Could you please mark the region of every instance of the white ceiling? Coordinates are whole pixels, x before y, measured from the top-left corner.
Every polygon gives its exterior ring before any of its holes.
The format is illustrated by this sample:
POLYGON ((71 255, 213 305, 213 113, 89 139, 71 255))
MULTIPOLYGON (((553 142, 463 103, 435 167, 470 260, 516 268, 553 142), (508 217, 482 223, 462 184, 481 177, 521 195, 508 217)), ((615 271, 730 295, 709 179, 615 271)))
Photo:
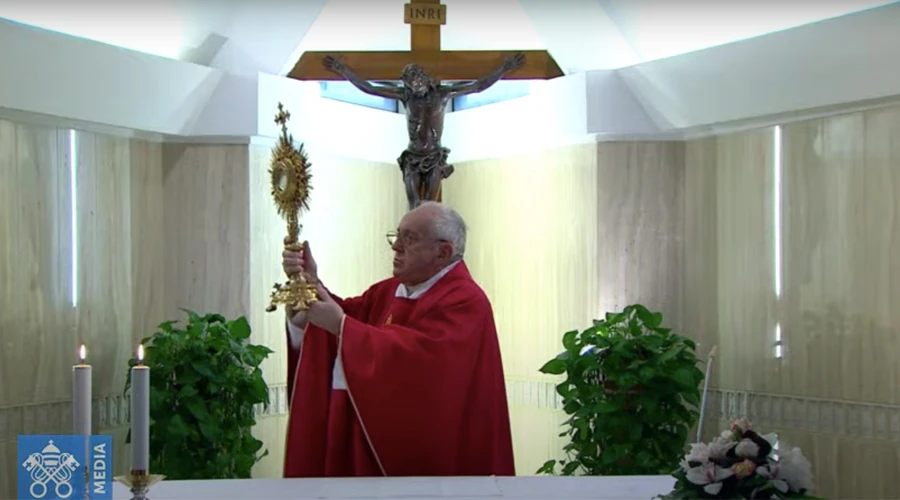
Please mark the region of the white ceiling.
MULTIPOLYGON (((2 2, 0 17, 159 56, 182 59, 235 72, 260 72, 280 74, 288 70, 304 50, 405 50, 409 48, 409 27, 402 22, 402 7, 406 0, 260 0, 241 2, 234 0, 132 0, 69 2, 62 0, 31 0, 27 2, 2 2)), ((598 0, 442 0, 448 7, 448 23, 442 30, 443 49, 548 49, 566 72, 618 68, 703 49, 893 3, 880 0, 598 0)))

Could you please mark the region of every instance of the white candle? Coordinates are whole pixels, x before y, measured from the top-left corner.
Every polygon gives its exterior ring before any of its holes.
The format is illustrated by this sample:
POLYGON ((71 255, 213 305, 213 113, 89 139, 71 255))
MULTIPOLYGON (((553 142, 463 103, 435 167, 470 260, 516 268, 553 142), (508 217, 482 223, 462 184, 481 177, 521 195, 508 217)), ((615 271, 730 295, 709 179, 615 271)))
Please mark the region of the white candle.
POLYGON ((86 355, 86 348, 82 344, 79 351, 79 356, 80 360, 79 364, 73 366, 73 434, 77 435, 90 436, 92 429, 92 416, 91 411, 92 389, 92 369, 91 365, 85 363, 86 355))
POLYGON ((137 353, 138 364, 131 369, 131 437, 132 457, 131 470, 136 471, 148 471, 149 465, 149 392, 150 372, 149 367, 143 365, 143 346, 139 345, 137 353))

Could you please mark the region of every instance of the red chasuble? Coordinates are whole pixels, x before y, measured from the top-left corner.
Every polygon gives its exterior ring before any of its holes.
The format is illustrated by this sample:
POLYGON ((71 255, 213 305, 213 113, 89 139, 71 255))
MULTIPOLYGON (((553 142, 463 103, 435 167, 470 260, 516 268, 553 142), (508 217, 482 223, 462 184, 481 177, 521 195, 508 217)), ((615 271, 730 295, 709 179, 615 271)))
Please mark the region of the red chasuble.
POLYGON ((474 281, 462 261, 417 300, 395 297, 400 282, 392 278, 373 285, 360 297, 338 300, 346 314, 340 338, 312 325, 307 326, 300 349, 288 348, 290 414, 283 477, 372 476, 511 476, 515 474, 507 401, 500 352, 491 306, 484 292, 474 281), (339 349, 348 390, 332 389, 332 370, 339 349))

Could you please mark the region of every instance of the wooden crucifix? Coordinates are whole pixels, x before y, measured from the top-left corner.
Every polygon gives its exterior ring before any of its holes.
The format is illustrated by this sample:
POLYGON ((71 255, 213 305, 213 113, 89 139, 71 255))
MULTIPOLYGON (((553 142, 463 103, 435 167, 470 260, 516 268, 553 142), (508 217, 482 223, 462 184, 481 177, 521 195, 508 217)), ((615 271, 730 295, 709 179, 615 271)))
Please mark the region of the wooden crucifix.
POLYGON ((442 180, 452 175, 453 166, 447 163, 450 150, 441 144, 445 111, 448 104, 455 97, 484 91, 501 79, 515 75, 519 78, 539 79, 561 76, 562 72, 546 51, 513 52, 495 51, 440 51, 440 28, 446 21, 446 7, 437 0, 412 0, 405 7, 405 22, 411 25, 412 52, 368 52, 336 53, 308 52, 303 55, 289 76, 300 79, 325 80, 339 79, 348 81, 365 93, 402 102, 407 112, 409 144, 398 159, 410 210, 427 200, 441 201, 442 180), (373 84, 370 80, 395 80, 398 74, 403 85, 399 87, 373 84), (460 83, 441 84, 441 80, 468 80, 460 83), (391 70, 391 76, 381 73, 385 67, 391 70), (539 64, 535 65, 531 58, 536 58, 539 64), (308 63, 315 63, 314 70, 308 63))
POLYGON ((441 51, 441 26, 447 23, 447 9, 439 0, 411 0, 404 7, 404 21, 410 25, 411 51, 367 51, 333 52, 309 51, 304 53, 286 77, 299 80, 330 81, 344 79, 323 67, 322 59, 329 55, 341 60, 362 78, 369 81, 395 81, 408 63, 416 64, 426 69, 430 75, 438 81, 452 81, 475 80, 495 69, 504 59, 520 52, 525 55, 525 64, 502 79, 524 79, 528 80, 549 79, 563 76, 563 72, 547 50, 509 51, 441 51))

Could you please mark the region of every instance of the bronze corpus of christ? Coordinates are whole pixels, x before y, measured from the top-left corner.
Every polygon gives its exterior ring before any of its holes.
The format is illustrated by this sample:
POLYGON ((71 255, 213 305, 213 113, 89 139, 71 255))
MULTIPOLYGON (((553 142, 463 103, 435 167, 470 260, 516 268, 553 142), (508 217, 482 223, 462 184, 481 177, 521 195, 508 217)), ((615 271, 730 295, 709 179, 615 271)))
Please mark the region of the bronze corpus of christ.
POLYGON ((409 140, 407 148, 397 160, 403 176, 410 210, 424 201, 438 201, 442 180, 450 176, 455 168, 446 162, 451 150, 441 145, 445 112, 448 103, 455 97, 482 92, 492 86, 507 74, 523 66, 525 62, 525 54, 519 53, 509 57, 493 72, 475 81, 442 84, 429 75, 424 68, 416 64, 406 65, 401 76, 402 86, 398 87, 374 84, 360 77, 337 58, 326 56, 323 61, 326 68, 336 73, 365 93, 382 98, 395 99, 403 103, 406 109, 409 140))

